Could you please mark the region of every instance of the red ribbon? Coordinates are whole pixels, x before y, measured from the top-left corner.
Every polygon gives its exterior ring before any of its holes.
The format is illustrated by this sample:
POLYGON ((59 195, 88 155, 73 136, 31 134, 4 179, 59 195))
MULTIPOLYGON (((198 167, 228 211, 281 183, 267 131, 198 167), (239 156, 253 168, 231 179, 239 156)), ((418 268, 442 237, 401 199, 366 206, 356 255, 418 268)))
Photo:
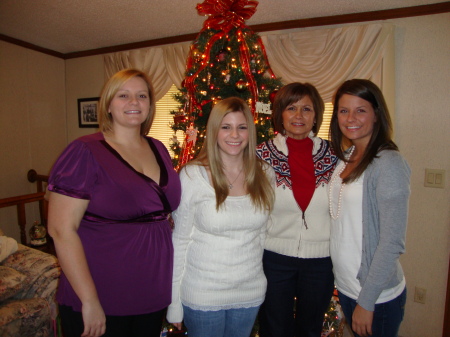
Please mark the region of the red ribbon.
MULTIPOLYGON (((189 117, 194 109, 194 107, 201 111, 202 111, 202 106, 198 102, 195 97, 196 89, 193 81, 197 78, 201 71, 207 67, 209 63, 209 57, 211 49, 215 42, 223 37, 226 33, 221 32, 212 36, 208 42, 206 46, 205 50, 203 54, 207 56, 207 58, 201 62, 201 64, 196 72, 192 75, 185 78, 185 87, 187 88, 190 98, 190 102, 187 113, 189 117)), ((191 54, 188 58, 187 65, 189 69, 193 63, 191 54)))
POLYGON ((194 128, 194 124, 191 122, 189 127, 186 130, 185 134, 185 138, 182 149, 179 156, 178 164, 176 168, 177 171, 185 164, 191 160, 193 159, 193 154, 192 156, 191 151, 195 144, 195 140, 191 139, 192 135, 188 132, 190 128, 194 128))
POLYGON ((256 101, 258 97, 258 93, 257 84, 254 78, 251 73, 250 56, 248 47, 244 38, 241 30, 238 30, 238 37, 240 41, 240 57, 243 71, 246 77, 250 92, 252 97, 251 106, 251 111, 254 116, 256 112, 256 101))
POLYGON ((205 15, 210 16, 204 23, 203 29, 214 29, 229 32, 234 27, 238 28, 245 26, 245 20, 249 19, 256 11, 258 1, 250 0, 206 0, 201 4, 197 4, 196 7, 199 15, 205 15))

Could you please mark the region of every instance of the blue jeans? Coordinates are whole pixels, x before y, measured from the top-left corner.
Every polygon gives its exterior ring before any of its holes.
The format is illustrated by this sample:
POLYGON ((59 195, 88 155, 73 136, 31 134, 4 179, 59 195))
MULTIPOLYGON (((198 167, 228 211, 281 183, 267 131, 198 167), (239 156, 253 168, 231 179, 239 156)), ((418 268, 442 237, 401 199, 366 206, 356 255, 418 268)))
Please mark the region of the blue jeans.
POLYGON ((184 315, 184 323, 188 331, 188 337, 249 337, 251 333, 259 308, 259 306, 257 307, 211 311, 207 311, 195 310, 183 305, 184 315))
POLYGON ((259 318, 261 337, 320 337, 322 330, 325 313, 330 303, 334 287, 331 257, 310 259, 291 257, 264 250, 263 265, 268 284, 265 301, 261 307, 259 318), (294 309, 295 301, 297 297, 295 314, 294 309))
MULTIPOLYGON (((384 303, 375 304, 374 314, 372 328, 372 337, 397 337, 399 328, 404 316, 407 293, 406 286, 404 290, 399 296, 392 300, 384 303)), ((357 304, 355 300, 348 297, 340 293, 339 294, 339 301, 347 321, 350 327, 352 326, 352 314, 357 304)), ((358 335, 354 333, 354 337, 359 337, 358 335)))

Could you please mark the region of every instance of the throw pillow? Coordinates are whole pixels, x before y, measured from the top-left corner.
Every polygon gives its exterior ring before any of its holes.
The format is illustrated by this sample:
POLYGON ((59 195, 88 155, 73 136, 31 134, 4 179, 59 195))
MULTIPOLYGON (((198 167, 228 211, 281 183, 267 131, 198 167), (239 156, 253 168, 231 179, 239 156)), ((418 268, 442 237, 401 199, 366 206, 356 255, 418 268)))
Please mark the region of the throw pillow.
POLYGON ((0 266, 0 301, 3 301, 15 295, 22 289, 24 280, 25 280, 27 276, 11 268, 3 266, 0 266))

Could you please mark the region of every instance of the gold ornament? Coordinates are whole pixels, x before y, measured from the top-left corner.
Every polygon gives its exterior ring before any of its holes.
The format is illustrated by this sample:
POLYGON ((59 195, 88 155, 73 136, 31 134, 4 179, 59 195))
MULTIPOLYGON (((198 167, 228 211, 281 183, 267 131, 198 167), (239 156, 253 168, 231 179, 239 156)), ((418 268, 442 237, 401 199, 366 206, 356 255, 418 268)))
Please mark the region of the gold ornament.
POLYGON ((201 59, 201 55, 202 55, 200 51, 196 48, 192 49, 192 58, 197 61, 200 61, 201 59))

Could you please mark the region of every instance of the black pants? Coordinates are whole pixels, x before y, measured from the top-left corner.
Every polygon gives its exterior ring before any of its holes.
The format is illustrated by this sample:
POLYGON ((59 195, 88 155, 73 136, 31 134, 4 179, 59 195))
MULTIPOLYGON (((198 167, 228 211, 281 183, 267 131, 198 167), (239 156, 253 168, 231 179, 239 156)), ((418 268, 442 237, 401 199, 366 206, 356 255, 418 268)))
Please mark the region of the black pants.
MULTIPOLYGON (((163 317, 166 309, 152 313, 139 315, 123 316, 106 316, 106 331, 103 337, 160 337, 163 317)), ((81 312, 74 311, 70 306, 59 305, 59 308, 63 333, 65 337, 80 337, 84 330, 84 326, 81 312)))
POLYGON ((324 318, 324 314, 328 307, 331 299, 334 287, 334 279, 331 258, 321 258, 305 259, 286 256, 265 250, 263 258, 264 271, 268 282, 268 286, 265 301, 261 307, 259 316, 260 322, 260 337, 320 337, 324 318), (296 302, 295 315, 294 314, 294 306, 296 302))

